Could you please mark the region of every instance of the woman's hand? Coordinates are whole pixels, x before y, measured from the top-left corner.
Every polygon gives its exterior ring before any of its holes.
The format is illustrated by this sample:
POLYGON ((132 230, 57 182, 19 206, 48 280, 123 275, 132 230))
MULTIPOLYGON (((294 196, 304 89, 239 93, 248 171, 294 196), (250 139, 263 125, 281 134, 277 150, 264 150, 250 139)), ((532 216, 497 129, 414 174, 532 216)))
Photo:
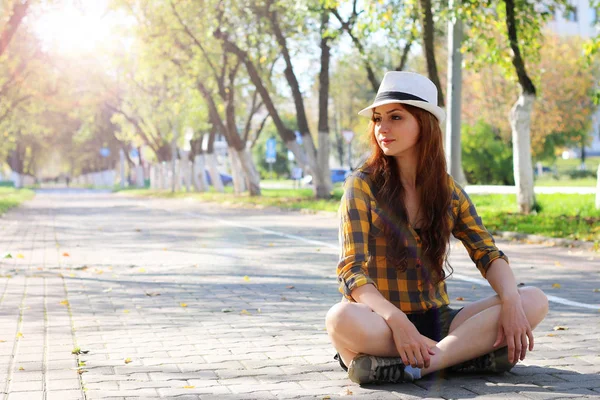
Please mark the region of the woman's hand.
POLYGON ((393 334, 393 337, 397 350, 405 365, 409 365, 420 368, 429 367, 430 363, 430 356, 435 354, 424 337, 420 334, 412 322, 408 319, 404 313, 395 313, 387 322, 393 334))
POLYGON ((505 340, 508 347, 508 361, 514 363, 525 358, 527 349, 532 352, 534 345, 534 340, 532 330, 523 308, 520 295, 517 295, 508 299, 503 299, 501 305, 501 313, 498 328, 497 338, 493 346, 497 347, 505 340))

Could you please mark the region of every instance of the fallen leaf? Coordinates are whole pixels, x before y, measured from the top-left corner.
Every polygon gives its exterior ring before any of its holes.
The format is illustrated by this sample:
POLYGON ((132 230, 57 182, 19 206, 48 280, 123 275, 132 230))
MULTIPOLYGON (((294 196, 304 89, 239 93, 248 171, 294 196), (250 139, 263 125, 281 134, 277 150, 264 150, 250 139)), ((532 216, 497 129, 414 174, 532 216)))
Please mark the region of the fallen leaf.
POLYGON ((131 312, 127 309, 124 309, 123 312, 125 313, 129 313, 131 312))
POLYGON ((127 358, 124 360, 125 364, 128 364, 132 362, 133 361, 129 358, 127 358))
POLYGON ((562 326, 558 325, 560 326, 556 326, 552 329, 555 331, 557 331, 568 330, 569 328, 565 326, 562 326))
POLYGON ((596 288, 597 289, 593 289, 593 292, 597 292, 596 293, 600 292, 600 289, 596 288))
POLYGON ((182 302, 181 301, 180 306, 185 308, 186 307, 188 306, 187 303, 182 302))
POLYGON ((22 367, 19 367, 19 371, 24 371, 25 370, 24 367, 20 366, 22 367))
POLYGON ((555 261, 555 265, 558 266, 562 266, 562 265, 559 261, 555 261))
POLYGON ((4 343, 7 341, 5 340, 0 340, 0 343, 4 343))
POLYGON ((86 370, 82 369, 78 369, 77 372, 80 376, 81 375, 86 372, 89 372, 86 370))
POLYGON ((112 291, 114 289, 111 287, 108 288, 103 290, 104 293, 107 293, 112 291))
POLYGON ((458 297, 454 300, 460 301, 464 301, 464 297, 458 297))
POLYGON ((295 287, 291 285, 286 287, 288 289, 294 289, 295 287))
POLYGON ((19 253, 19 254, 16 255, 16 258, 20 259, 24 259, 25 258, 24 255, 19 253))
POLYGON ((319 248, 317 248, 316 251, 319 252, 322 250, 319 248))
POLYGON ((353 395, 353 392, 349 389, 347 389, 343 391, 338 395, 342 396, 346 396, 353 395))
POLYGON ((82 361, 79 361, 78 365, 79 367, 86 366, 86 362, 82 361))
POLYGON ((11 254, 9 253, 7 253, 3 258, 7 259, 11 259, 13 258, 11 254))
POLYGON ((161 250, 166 251, 167 251, 167 248, 164 248, 161 250))
POLYGON ((553 333, 550 333, 545 336, 551 337, 555 337, 557 335, 553 333))
POLYGON ((269 243, 268 246, 273 247, 274 245, 274 243, 269 243))
POLYGON ((196 386, 186 385, 188 386, 183 386, 184 389, 194 389, 195 387, 196 386))
POLYGON ((245 315, 251 315, 251 313, 244 309, 240 312, 240 314, 245 315))
POLYGON ((557 283, 554 283, 552 286, 552 288, 557 288, 555 289, 561 288, 561 284, 557 283))
POLYGON ((66 252, 61 255, 64 257, 70 257, 70 254, 66 252))
POLYGON ((69 304, 68 300, 64 300, 59 303, 62 305, 68 306, 69 304))
POLYGON ((248 276, 244 276, 243 279, 244 281, 249 282, 250 281, 250 277, 248 276))
POLYGON ((162 295, 160 293, 156 292, 145 292, 146 296, 153 297, 162 295))
POLYGON ((329 400, 332 398, 329 396, 325 396, 321 399, 324 400, 329 400))
POLYGON ((16 336, 18 338, 22 338, 25 336, 21 333, 23 332, 18 332, 16 336))
POLYGON ((141 229, 135 229, 136 232, 141 232, 141 229))

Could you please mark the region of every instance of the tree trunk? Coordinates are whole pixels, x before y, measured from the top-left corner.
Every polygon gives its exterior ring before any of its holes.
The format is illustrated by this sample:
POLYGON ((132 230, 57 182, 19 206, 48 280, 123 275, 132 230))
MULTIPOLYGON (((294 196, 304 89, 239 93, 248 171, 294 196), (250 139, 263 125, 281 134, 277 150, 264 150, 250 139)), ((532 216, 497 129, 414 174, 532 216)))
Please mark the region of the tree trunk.
MULTIPOLYGON (((321 199, 330 198, 330 184, 319 163, 317 157, 317 151, 310 131, 308 122, 298 81, 295 75, 291 58, 284 35, 280 28, 276 12, 269 10, 269 18, 277 41, 279 45, 286 64, 286 68, 284 74, 292 93, 296 110, 296 120, 302 139, 308 162, 312 172, 316 198, 321 199)), ((267 3, 272 5, 271 2, 267 3)))
MULTIPOLYGON (((271 117, 279 135, 282 139, 288 149, 293 153, 298 164, 305 170, 316 171, 318 170, 315 157, 309 158, 297 143, 294 133, 288 128, 284 124, 275 106, 273 101, 256 68, 246 52, 241 49, 234 43, 230 41, 225 33, 218 30, 214 32, 214 37, 222 41, 224 49, 233 53, 240 58, 246 67, 247 71, 252 82, 257 89, 271 117)), ((311 145, 313 139, 308 135, 311 145)), ((312 146, 314 150, 314 143, 312 146)))
POLYGON ((195 156, 193 166, 193 176, 192 180, 194 185, 195 190, 199 192, 203 192, 207 191, 208 187, 205 176, 205 165, 204 154, 199 154, 195 156))
POLYGON ((212 185, 216 191, 220 193, 224 193, 224 187, 218 170, 217 165, 216 157, 214 153, 206 153, 205 157, 206 157, 207 168, 210 176, 212 185))
MULTIPOLYGON (((459 184, 464 186, 467 182, 462 166, 461 147, 461 107, 462 85, 462 54, 460 51, 463 33, 462 21, 458 18, 449 20, 448 29, 448 48, 451 52, 448 58, 448 78, 447 93, 448 99, 445 148, 446 152, 449 172, 459 184)), ((450 0, 450 9, 454 6, 450 0)))
POLYGON ((321 15, 321 68, 319 76, 319 110, 318 133, 319 150, 318 153, 318 163, 323 175, 324 181, 322 187, 316 189, 326 193, 317 193, 317 198, 330 198, 332 186, 329 162, 330 145, 329 134, 328 104, 329 100, 329 75, 330 55, 329 38, 325 35, 329 21, 329 13, 325 10, 321 15))
POLYGON ((237 195, 241 195, 245 190, 245 184, 244 173, 241 166, 238 156, 238 150, 231 146, 228 149, 228 153, 230 161, 233 182, 234 192, 237 195))
POLYGON ((12 13, 8 21, 3 30, 0 34, 0 57, 4 53, 16 31, 21 23, 27 12, 30 2, 26 1, 16 1, 13 6, 12 13))
POLYGON ((250 196, 261 196, 260 181, 260 176, 257 170, 254 162, 252 158, 251 154, 247 148, 237 152, 237 153, 241 167, 244 171, 246 175, 247 179, 247 184, 250 196))
POLYGON ((445 103, 437 68, 434 45, 434 24, 432 10, 431 0, 420 0, 423 34, 423 47, 427 64, 428 75, 431 80, 436 86, 438 90, 438 106, 445 107, 445 103))
POLYGON ((510 111, 510 122, 512 133, 515 183, 517 190, 517 199, 520 211, 523 213, 530 213, 535 203, 535 199, 533 177, 533 170, 531 154, 531 147, 530 130, 531 116, 535 99, 535 95, 522 93, 519 98, 510 111))
POLYGON ((533 168, 532 164, 530 131, 531 115, 536 95, 535 86, 527 74, 524 61, 521 54, 518 42, 514 0, 505 0, 506 8, 506 21, 508 37, 513 54, 512 60, 521 88, 522 93, 510 112, 510 123, 512 131, 515 184, 517 189, 517 199, 520 210, 524 213, 530 213, 535 205, 535 199, 533 179, 533 168))

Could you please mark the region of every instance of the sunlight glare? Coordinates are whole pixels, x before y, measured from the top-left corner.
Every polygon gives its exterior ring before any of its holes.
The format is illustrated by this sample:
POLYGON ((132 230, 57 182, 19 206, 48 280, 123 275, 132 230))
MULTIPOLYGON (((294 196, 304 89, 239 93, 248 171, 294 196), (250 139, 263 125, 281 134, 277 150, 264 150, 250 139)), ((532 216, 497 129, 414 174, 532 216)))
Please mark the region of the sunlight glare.
POLYGON ((66 1, 58 2, 50 9, 45 11, 35 19, 35 31, 45 47, 62 53, 71 55, 94 52, 100 48, 105 48, 110 46, 116 21, 106 11, 106 3, 102 1, 85 2, 85 6, 72 4, 66 1))

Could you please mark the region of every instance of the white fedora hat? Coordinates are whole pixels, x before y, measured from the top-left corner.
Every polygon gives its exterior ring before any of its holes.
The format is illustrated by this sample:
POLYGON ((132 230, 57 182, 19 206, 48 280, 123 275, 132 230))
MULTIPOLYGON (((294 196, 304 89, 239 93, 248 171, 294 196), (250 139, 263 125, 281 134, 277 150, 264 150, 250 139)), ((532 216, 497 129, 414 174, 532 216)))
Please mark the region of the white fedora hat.
POLYGON ((372 108, 387 104, 398 103, 411 105, 428 111, 436 117, 441 125, 445 119, 445 111, 439 107, 437 102, 438 92, 434 83, 426 77, 416 73, 400 71, 392 71, 386 73, 379 87, 376 97, 372 105, 360 111, 358 114, 367 117, 372 117, 372 108))

